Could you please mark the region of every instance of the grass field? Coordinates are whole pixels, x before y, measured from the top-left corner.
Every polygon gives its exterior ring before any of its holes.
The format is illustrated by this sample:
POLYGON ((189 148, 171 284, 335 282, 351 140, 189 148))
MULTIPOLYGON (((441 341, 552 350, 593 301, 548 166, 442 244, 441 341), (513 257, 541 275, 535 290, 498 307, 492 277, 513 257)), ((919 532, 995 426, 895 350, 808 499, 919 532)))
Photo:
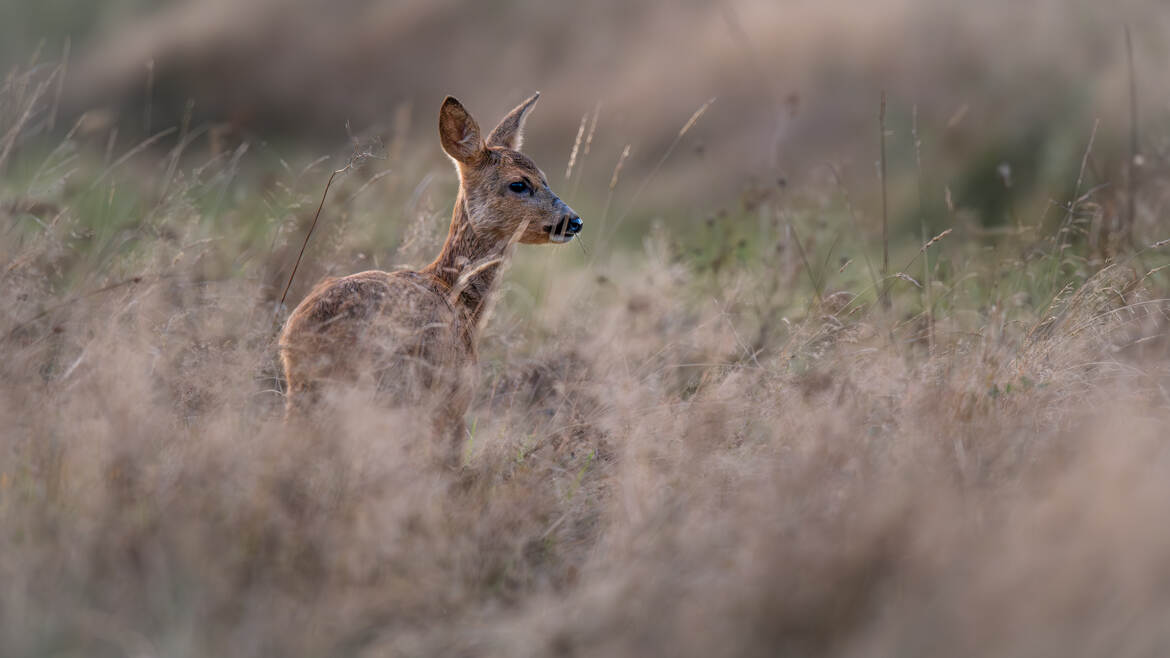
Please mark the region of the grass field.
POLYGON ((1140 139, 1131 145, 1125 91, 1099 119, 1055 115, 1036 142, 977 106, 967 120, 945 103, 890 95, 880 128, 878 94, 856 100, 869 125, 823 143, 840 159, 809 157, 750 177, 715 175, 702 204, 703 169, 721 170, 729 151, 713 145, 740 107, 734 98, 673 108, 660 131, 613 136, 592 98, 566 100, 580 117, 554 138, 533 112, 534 155, 556 189, 586 220, 580 245, 518 248, 483 332, 478 386, 459 473, 435 468, 409 415, 350 398, 344 423, 328 432, 284 424, 275 336, 290 309, 321 276, 428 263, 444 237, 457 181, 436 143, 428 104, 379 139, 337 140, 330 157, 288 137, 218 132, 215 124, 183 119, 145 134, 56 117, 65 67, 50 58, 11 69, 0 98, 0 655, 716 656, 1165 655, 1170 644, 1170 446, 1170 227, 1164 219, 1170 176, 1161 114, 1143 108, 1140 139), (334 182, 285 305, 279 300, 331 173, 354 161, 334 182))

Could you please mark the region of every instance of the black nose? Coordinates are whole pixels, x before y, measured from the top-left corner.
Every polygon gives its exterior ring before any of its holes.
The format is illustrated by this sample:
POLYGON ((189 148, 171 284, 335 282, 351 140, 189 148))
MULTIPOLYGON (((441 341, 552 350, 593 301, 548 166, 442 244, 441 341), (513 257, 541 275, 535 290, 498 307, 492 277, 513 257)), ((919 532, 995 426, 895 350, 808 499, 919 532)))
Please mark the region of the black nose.
POLYGON ((549 226, 544 229, 545 231, 558 236, 570 236, 575 235, 582 230, 583 223, 579 216, 573 215, 563 215, 555 226, 549 226))

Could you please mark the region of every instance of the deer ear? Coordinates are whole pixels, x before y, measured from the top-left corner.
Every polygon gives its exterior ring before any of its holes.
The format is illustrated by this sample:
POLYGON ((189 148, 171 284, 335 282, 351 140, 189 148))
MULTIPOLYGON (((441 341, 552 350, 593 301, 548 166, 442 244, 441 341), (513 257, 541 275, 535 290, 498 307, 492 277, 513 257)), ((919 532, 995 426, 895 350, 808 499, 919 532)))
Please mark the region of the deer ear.
POLYGON ((519 151, 522 144, 522 134, 525 117, 540 97, 538 92, 509 112, 489 136, 486 143, 490 146, 497 146, 519 151))
POLYGON ((442 148, 455 161, 466 164, 473 164, 481 158, 485 149, 478 124, 459 101, 449 96, 444 100, 439 113, 439 132, 442 148))

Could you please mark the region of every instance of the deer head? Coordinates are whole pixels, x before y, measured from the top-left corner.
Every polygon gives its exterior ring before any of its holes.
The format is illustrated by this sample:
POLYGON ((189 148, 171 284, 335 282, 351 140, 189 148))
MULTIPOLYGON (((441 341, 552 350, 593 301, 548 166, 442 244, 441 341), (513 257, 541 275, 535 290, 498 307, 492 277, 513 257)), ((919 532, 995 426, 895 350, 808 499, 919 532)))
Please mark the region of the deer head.
POLYGON ((489 242, 508 242, 516 235, 522 244, 566 243, 582 230, 583 224, 579 216, 552 192, 544 175, 527 156, 519 152, 525 118, 540 96, 536 94, 511 111, 484 140, 476 121, 458 100, 450 96, 443 101, 439 117, 439 130, 442 147, 455 164, 460 178, 460 198, 464 204, 470 229, 482 240, 489 242))

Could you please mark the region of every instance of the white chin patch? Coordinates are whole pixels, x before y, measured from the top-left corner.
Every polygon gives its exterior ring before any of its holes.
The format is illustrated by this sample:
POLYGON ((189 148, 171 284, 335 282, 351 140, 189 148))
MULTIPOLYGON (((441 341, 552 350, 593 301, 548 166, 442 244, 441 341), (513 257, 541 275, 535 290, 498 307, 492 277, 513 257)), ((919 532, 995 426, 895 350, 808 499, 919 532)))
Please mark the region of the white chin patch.
POLYGON ((567 235, 561 235, 553 233, 554 234, 550 234, 550 241, 554 243, 567 243, 575 236, 566 234, 567 235))

